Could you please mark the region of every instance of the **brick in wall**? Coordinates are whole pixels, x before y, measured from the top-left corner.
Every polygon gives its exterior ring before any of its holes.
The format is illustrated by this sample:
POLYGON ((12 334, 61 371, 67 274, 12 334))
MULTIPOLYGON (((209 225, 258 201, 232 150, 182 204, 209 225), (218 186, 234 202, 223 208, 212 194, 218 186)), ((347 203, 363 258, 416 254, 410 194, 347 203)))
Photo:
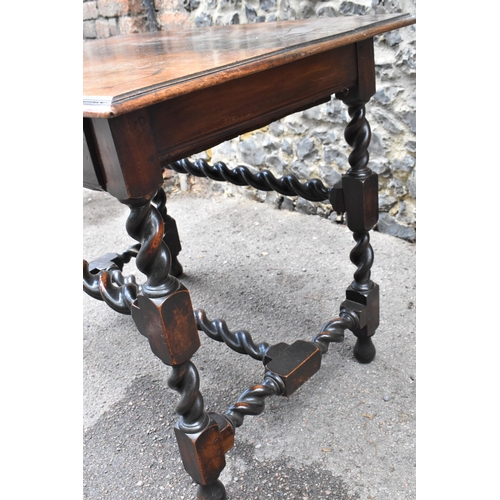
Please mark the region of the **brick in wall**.
POLYGON ((147 30, 147 23, 145 18, 139 17, 125 16, 127 17, 119 17, 118 22, 119 34, 126 34, 146 32, 147 30))
POLYGON ((95 1, 91 1, 83 3, 83 20, 89 20, 98 18, 97 2, 95 1))
POLYGON ((158 22, 159 22, 163 29, 168 29, 169 26, 175 26, 190 27, 190 20, 188 15, 184 12, 170 12, 160 12, 157 17, 158 22))
POLYGON ((98 11, 100 16, 107 17, 111 17, 122 16, 127 14, 129 9, 129 0, 97 0, 98 11))
POLYGON ((83 38, 86 39, 91 39, 96 38, 97 34, 96 35, 96 30, 95 21, 84 21, 83 24, 83 38))
POLYGON ((101 18, 96 20, 95 26, 96 32, 96 37, 99 38, 105 38, 110 36, 109 26, 108 24, 108 20, 103 18, 101 18))

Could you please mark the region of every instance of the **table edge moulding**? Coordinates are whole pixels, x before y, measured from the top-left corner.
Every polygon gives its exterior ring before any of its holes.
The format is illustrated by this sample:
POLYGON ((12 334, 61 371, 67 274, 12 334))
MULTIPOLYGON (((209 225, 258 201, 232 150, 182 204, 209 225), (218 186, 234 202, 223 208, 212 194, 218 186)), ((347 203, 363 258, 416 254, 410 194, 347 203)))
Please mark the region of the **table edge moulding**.
POLYGON ((144 59, 144 69, 147 75, 143 85, 129 83, 122 92, 117 83, 116 72, 124 62, 122 48, 134 43, 138 54, 132 60, 135 65, 147 51, 164 60, 166 66, 172 54, 167 51, 171 39, 177 36, 178 31, 170 31, 124 35, 85 42, 83 60, 83 116, 91 118, 109 118, 130 111, 142 108, 164 100, 266 69, 284 64, 315 54, 361 41, 379 34, 413 24, 416 20, 408 14, 387 15, 351 16, 344 18, 319 18, 296 21, 288 21, 182 29, 183 40, 188 39, 193 46, 198 42, 202 43, 214 33, 228 34, 219 38, 218 50, 222 53, 228 51, 227 44, 235 35, 241 34, 233 51, 239 58, 230 58, 219 65, 206 67, 202 64, 193 68, 186 64, 178 71, 168 72, 169 78, 154 80, 148 60, 144 59), (292 45, 279 44, 284 32, 290 32, 295 27, 303 27, 310 30, 305 32, 303 41, 297 41, 292 45), (258 43, 264 38, 269 47, 260 54, 252 55, 258 51, 249 44, 258 43), (109 75, 103 81, 103 74, 109 75))

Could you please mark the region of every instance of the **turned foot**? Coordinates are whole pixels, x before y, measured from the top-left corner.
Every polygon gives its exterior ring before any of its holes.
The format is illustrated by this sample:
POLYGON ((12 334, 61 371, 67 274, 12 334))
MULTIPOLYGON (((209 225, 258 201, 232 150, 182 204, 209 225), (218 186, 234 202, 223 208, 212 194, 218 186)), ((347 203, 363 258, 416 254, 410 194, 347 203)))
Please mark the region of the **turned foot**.
POLYGON ((225 488, 223 484, 220 480, 215 480, 217 481, 209 485, 199 485, 197 492, 197 500, 226 500, 226 492, 225 488))
POLYGON ((358 337, 356 343, 354 347, 354 355, 357 360, 361 363, 369 363, 374 359, 376 352, 375 347, 370 337, 358 337))

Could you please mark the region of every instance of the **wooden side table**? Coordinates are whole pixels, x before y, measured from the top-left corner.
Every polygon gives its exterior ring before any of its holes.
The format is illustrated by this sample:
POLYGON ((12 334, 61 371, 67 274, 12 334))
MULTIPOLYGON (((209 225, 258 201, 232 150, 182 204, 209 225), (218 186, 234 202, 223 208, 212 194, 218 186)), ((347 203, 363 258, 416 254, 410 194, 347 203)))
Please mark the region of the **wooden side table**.
POLYGON ((153 353, 173 369, 167 384, 181 395, 176 410, 179 416, 175 431, 184 467, 198 485, 198 499, 226 499, 225 489, 218 478, 225 465, 225 454, 234 444, 234 434, 247 415, 261 414, 266 398, 275 395, 289 396, 320 369, 321 359, 331 343, 342 341, 347 328, 357 337, 354 353, 359 362, 368 363, 376 356, 372 338, 379 323, 379 287, 369 278, 374 256, 368 233, 378 221, 378 178, 368 167, 368 150, 371 134, 364 107, 375 91, 373 36, 415 23, 415 19, 406 14, 317 19, 135 34, 84 43, 83 179, 86 188, 106 191, 131 209, 125 230, 138 243, 121 253, 109 253, 83 265, 84 291, 123 314, 130 314, 140 333, 148 338, 153 353), (247 332, 230 332, 223 320, 210 321, 203 310, 193 310, 188 289, 177 279, 183 274, 178 258, 181 246, 175 221, 167 213, 161 168, 202 176, 315 201, 330 201, 336 213, 346 213, 348 226, 356 242, 349 259, 357 267, 337 317, 327 322, 312 341, 298 340, 291 344, 255 344, 247 332), (350 169, 336 186, 326 187, 318 178, 302 183, 290 175, 277 179, 269 170, 254 174, 244 167, 229 168, 221 162, 211 165, 201 160, 192 163, 186 157, 291 114, 329 100, 333 94, 347 105, 351 120, 345 131, 345 139, 352 148, 349 158, 350 169), (246 390, 224 415, 206 412, 199 388, 199 373, 190 359, 200 346, 198 331, 264 363, 264 381, 246 390), (133 258, 146 279, 144 283, 123 274, 123 266, 133 258))

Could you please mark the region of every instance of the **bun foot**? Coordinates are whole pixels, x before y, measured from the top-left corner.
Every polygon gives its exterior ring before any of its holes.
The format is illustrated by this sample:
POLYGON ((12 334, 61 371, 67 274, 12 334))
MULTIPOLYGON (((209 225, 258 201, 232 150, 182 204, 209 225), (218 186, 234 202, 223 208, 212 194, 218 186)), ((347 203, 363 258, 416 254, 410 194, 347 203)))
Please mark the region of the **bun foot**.
POLYGON ((375 347, 370 337, 358 337, 353 351, 355 358, 361 363, 370 363, 374 359, 376 352, 375 347))
POLYGON ((223 484, 220 480, 216 480, 215 482, 209 485, 199 485, 197 492, 197 500, 226 500, 226 492, 225 488, 223 484))

